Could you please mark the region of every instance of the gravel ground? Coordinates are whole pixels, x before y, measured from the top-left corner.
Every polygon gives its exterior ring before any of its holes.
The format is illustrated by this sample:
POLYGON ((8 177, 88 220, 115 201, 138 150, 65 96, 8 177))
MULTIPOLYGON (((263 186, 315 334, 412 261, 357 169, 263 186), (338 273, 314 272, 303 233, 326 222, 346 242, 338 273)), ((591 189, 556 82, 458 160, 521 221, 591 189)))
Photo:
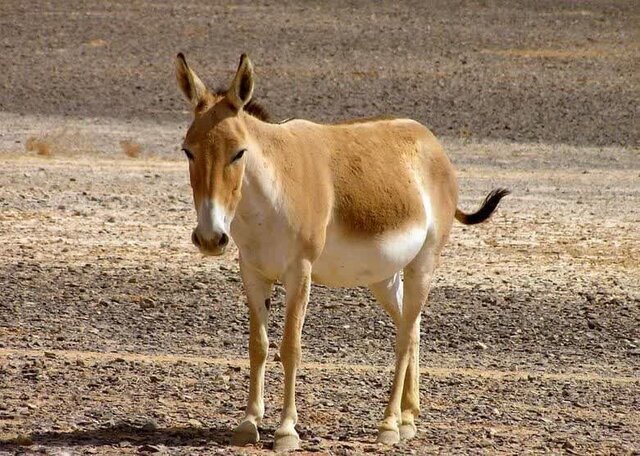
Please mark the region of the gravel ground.
MULTIPOLYGON (((156 156, 135 159, 103 154, 41 156, 9 153, 3 155, 0 271, 3 292, 0 298, 0 430, 6 451, 14 451, 16 435, 23 435, 33 451, 66 450, 120 454, 160 450, 176 454, 231 451, 226 445, 230 430, 243 411, 247 385, 247 316, 237 270, 235 249, 221 259, 200 259, 188 241, 194 219, 184 160, 156 156)), ((515 190, 490 223, 477 228, 455 227, 422 322, 423 412, 417 440, 399 447, 398 452, 522 452, 631 453, 640 448, 639 375, 640 234, 634 228, 640 222, 637 154, 626 150, 446 140, 446 145, 459 169, 463 207, 473 208, 489 188, 499 183, 515 190)), ((372 442, 391 383, 393 328, 366 289, 331 289, 315 286, 303 337, 305 366, 299 384, 301 430, 306 450, 342 454, 384 451, 372 442)), ((278 415, 282 382, 279 365, 271 363, 267 383, 268 405, 263 442, 249 454, 270 446, 278 415)), ((272 341, 278 344, 283 324, 283 290, 278 287, 273 298, 272 341)))
MULTIPOLYGON (((184 159, 177 151, 189 117, 174 81, 172 56, 181 49, 212 88, 230 78, 241 51, 249 51, 259 75, 257 93, 277 118, 293 116, 327 120, 387 113, 410 116, 431 126, 441 137, 459 173, 461 206, 470 211, 496 185, 514 190, 489 223, 474 228, 455 225, 422 320, 422 410, 417 439, 394 448, 392 454, 501 453, 637 454, 640 450, 640 138, 638 126, 640 8, 637 2, 466 1, 462 2, 327 3, 322 8, 300 3, 131 2, 4 2, 0 14, 0 258, 0 454, 263 454, 270 450, 281 404, 282 378, 279 362, 270 362, 267 378, 267 416, 259 445, 241 450, 227 446, 231 430, 243 412, 248 388, 247 319, 234 248, 223 259, 200 258, 188 240, 195 221, 184 159)), ((385 453, 374 441, 391 383, 393 326, 365 288, 335 289, 314 286, 303 338, 305 363, 297 386, 303 451, 322 454, 385 453)), ((283 328, 283 289, 276 287, 270 328, 273 356, 283 328)))

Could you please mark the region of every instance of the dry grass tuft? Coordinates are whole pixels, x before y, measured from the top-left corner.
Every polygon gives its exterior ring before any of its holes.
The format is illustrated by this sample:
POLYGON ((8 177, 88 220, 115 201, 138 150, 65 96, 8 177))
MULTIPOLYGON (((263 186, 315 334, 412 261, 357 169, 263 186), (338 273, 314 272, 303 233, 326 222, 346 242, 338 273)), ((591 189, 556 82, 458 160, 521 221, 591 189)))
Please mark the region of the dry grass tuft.
POLYGON ((95 152, 90 136, 82 133, 76 129, 64 127, 31 135, 26 141, 25 146, 27 152, 35 152, 41 156, 70 156, 95 152))
POLYGON ((125 155, 131 158, 138 158, 142 151, 141 145, 137 143, 130 140, 122 140, 120 144, 125 155))
POLYGON ((26 149, 29 153, 35 151, 38 155, 45 156, 52 156, 52 148, 50 144, 46 140, 40 139, 34 137, 30 137, 26 142, 26 149))

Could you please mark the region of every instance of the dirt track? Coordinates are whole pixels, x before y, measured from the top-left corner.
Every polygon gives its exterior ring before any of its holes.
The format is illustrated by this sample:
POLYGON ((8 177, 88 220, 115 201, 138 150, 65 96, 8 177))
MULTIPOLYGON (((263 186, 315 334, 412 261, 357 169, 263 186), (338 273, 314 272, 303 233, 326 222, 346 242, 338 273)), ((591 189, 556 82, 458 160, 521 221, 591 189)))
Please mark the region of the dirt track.
MULTIPOLYGON (((422 321, 423 410, 417 440, 395 447, 394 453, 524 453, 629 454, 640 451, 640 162, 637 118, 638 81, 632 77, 637 60, 638 6, 630 1, 604 7, 594 3, 524 6, 481 1, 436 8, 410 19, 400 3, 378 8, 353 3, 342 15, 354 28, 340 28, 326 9, 308 11, 293 3, 282 7, 208 6, 204 14, 194 2, 171 7, 132 1, 126 9, 69 3, 27 10, 18 2, 3 2, 0 37, 7 52, 0 54, 0 167, 0 452, 130 454, 157 451, 173 454, 229 454, 228 438, 244 407, 247 391, 247 318, 233 250, 224 259, 201 259, 188 241, 194 218, 184 159, 176 153, 188 119, 172 79, 171 57, 177 48, 187 51, 210 82, 228 78, 241 50, 250 50, 260 72, 258 92, 279 118, 293 115, 329 119, 386 112, 404 113, 436 127, 459 172, 463 208, 471 210, 494 185, 514 190, 490 223, 477 227, 455 226, 422 321), (50 157, 23 152, 30 136, 49 146, 50 157), (124 139, 142 145, 141 158, 126 158, 119 145, 124 139), (220 43, 236 30, 233 48, 220 43)), ((303 337, 305 365, 298 386, 300 429, 304 450, 344 455, 385 451, 372 443, 390 389, 393 332, 391 323, 364 289, 334 290, 315 286, 303 337)), ((267 380, 267 415, 260 445, 239 453, 261 453, 270 447, 279 412, 283 380, 278 363, 270 363, 267 380)), ((283 323, 282 288, 275 290, 270 341, 278 343, 283 323)))

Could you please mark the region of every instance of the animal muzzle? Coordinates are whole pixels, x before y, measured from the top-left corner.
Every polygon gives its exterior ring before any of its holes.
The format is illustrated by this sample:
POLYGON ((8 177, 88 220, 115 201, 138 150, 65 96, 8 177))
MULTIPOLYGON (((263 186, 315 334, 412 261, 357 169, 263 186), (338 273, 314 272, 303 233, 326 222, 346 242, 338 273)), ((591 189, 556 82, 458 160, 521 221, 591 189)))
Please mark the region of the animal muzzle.
POLYGON ((224 253, 229 242, 229 237, 225 232, 213 233, 208 236, 203 236, 201 232, 200 234, 197 228, 193 230, 191 238, 193 244, 204 254, 216 256, 224 253))

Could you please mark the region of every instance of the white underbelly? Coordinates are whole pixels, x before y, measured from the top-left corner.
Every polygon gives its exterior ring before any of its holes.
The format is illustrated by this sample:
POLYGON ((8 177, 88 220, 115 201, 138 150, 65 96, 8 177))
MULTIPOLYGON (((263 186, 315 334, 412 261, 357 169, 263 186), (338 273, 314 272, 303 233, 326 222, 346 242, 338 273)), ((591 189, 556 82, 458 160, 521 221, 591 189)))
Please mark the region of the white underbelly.
POLYGON ((312 272, 312 280, 316 283, 337 287, 344 287, 366 285, 378 282, 386 279, 402 269, 415 258, 425 242, 427 234, 426 226, 414 226, 414 227, 387 233, 375 237, 365 238, 347 237, 334 227, 329 227, 324 249, 319 258, 314 262, 312 272))

